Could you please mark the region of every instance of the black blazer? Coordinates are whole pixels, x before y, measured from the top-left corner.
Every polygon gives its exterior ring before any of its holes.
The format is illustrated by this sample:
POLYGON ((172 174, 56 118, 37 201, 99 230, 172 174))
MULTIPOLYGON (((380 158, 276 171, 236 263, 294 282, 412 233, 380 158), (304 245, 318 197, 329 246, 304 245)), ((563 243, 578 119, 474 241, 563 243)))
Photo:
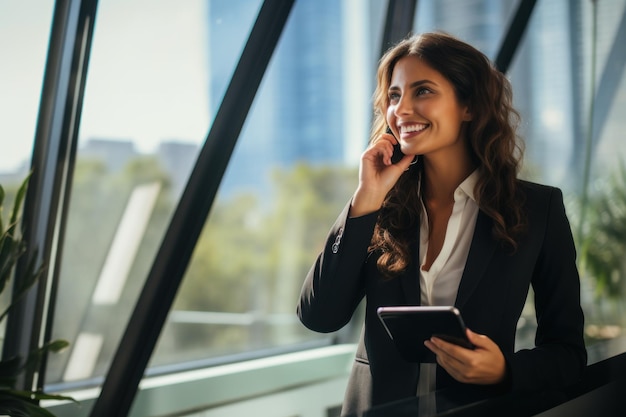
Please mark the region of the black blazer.
MULTIPOLYGON (((528 221, 528 229, 515 253, 492 238, 492 220, 479 210, 474 234, 455 304, 461 312, 467 326, 475 332, 489 336, 501 349, 506 359, 509 376, 507 382, 496 386, 480 386, 459 383, 438 366, 437 373, 437 390, 451 393, 460 403, 508 391, 551 389, 572 383, 579 378, 586 363, 586 352, 583 339, 583 315, 580 305, 580 283, 575 261, 576 252, 560 189, 521 181, 520 186, 525 194, 525 209, 528 221), (516 327, 531 284, 534 290, 535 305, 538 324, 534 349, 514 352, 516 327)), ((377 254, 368 252, 378 212, 352 219, 348 217, 349 203, 330 231, 325 248, 306 277, 297 310, 300 319, 307 328, 320 332, 334 332, 348 323, 362 298, 366 298, 365 322, 347 389, 342 414, 360 412, 373 406, 416 395, 420 365, 403 361, 375 313, 379 306, 420 304, 418 238, 413 251, 415 258, 403 275, 390 280, 383 279, 376 267, 377 254)))

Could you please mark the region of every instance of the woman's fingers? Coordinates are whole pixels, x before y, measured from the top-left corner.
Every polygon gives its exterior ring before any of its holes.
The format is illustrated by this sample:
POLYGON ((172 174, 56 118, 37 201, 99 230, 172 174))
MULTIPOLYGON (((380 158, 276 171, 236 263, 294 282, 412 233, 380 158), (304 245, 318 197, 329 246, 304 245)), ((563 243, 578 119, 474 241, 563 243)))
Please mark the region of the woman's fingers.
POLYGON ((467 333, 469 340, 475 345, 475 349, 467 349, 462 347, 435 337, 425 342, 425 345, 436 354, 438 364, 444 368, 451 376, 460 382, 478 384, 493 384, 501 382, 505 378, 506 372, 506 364, 504 356, 499 348, 489 337, 472 332, 468 329, 467 333))

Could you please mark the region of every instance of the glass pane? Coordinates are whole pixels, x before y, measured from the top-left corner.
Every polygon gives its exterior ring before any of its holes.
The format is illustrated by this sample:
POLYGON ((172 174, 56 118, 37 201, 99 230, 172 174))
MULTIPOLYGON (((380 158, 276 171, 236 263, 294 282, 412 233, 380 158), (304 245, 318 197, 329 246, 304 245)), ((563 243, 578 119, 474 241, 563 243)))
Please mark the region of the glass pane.
POLYGON ((453 0, 419 0, 415 21, 416 33, 432 31, 444 31, 457 37, 471 44, 492 59, 495 59, 500 45, 516 8, 518 0, 468 0, 461 2, 453 0))
POLYGON ((12 174, 21 179, 25 175, 30 167, 30 160, 36 125, 53 9, 53 2, 45 1, 34 7, 23 2, 0 2, 0 72, 0 142, 3 150, 0 154, 0 172, 3 186, 12 174))
MULTIPOLYGON (((0 6, 0 144, 2 150, 0 154, 0 182, 6 193, 4 204, 3 221, 6 221, 12 207, 15 193, 29 171, 45 65, 54 3, 49 1, 39 2, 35 7, 32 3, 1 1, 0 6)), ((0 298, 0 311, 4 311, 7 304, 9 291, 2 291, 0 298)), ((0 350, 4 337, 6 319, 0 322, 0 350)))
MULTIPOLYGON (((626 321, 624 311, 626 292, 626 265, 624 261, 626 250, 626 174, 624 162, 626 146, 622 138, 626 123, 623 116, 626 112, 626 92, 624 38, 626 31, 626 2, 622 0, 612 2, 562 1, 538 2, 523 42, 509 74, 514 88, 516 106, 523 118, 522 135, 526 144, 525 176, 531 180, 558 186, 564 191, 568 215, 577 245, 582 286, 582 301, 586 319, 586 336, 590 363, 605 358, 608 352, 614 354, 625 351, 626 321), (593 35, 593 4, 597 5, 597 39, 593 35), (592 45, 596 43, 595 74, 592 73, 592 45), (593 124, 589 121, 593 112, 593 124)), ((520 332, 525 338, 523 344, 531 344, 534 333, 534 311, 527 307, 525 318, 520 324, 520 332)))
MULTIPOLYGON (((378 56, 380 33, 384 17, 384 2, 305 0, 296 2, 240 137, 220 188, 218 196, 201 236, 169 320, 152 361, 153 366, 193 360, 225 361, 328 343, 331 336, 309 332, 296 320, 295 307, 304 277, 320 249, 328 230, 356 187, 359 157, 368 140, 375 66, 378 56)), ((211 54, 211 72, 220 72, 221 64, 217 58, 225 47, 217 45, 211 54)), ((224 26, 211 26, 209 36, 216 39, 224 39, 224 26)), ((210 10, 217 12, 236 3, 210 2, 210 10)))
POLYGON ((99 2, 79 136, 79 146, 64 246, 53 337, 67 339, 72 343, 67 353, 51 356, 46 377, 48 384, 90 380, 104 375, 114 354, 197 155, 208 131, 210 122, 258 11, 260 1, 248 1, 244 9, 229 1, 187 1, 183 4, 175 0, 107 0, 99 2), (216 27, 227 27, 227 36, 217 39, 210 37, 216 27), (212 59, 220 59, 220 72, 213 72, 212 59), (214 56, 211 51, 217 41, 223 54, 214 56), (216 10, 215 4, 225 5, 216 10))

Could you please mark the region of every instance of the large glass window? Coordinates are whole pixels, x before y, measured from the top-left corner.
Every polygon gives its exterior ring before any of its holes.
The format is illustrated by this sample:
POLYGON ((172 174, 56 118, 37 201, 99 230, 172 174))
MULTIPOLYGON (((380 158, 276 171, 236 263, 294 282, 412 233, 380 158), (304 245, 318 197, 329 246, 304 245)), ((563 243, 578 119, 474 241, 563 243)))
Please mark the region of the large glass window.
POLYGON ((514 88, 517 108, 521 111, 524 122, 522 134, 526 144, 526 178, 558 186, 564 191, 567 210, 577 247, 582 287, 582 302, 586 320, 585 334, 590 363, 607 358, 607 349, 622 352, 626 349, 624 339, 626 324, 624 318, 626 267, 624 260, 625 252, 626 174, 623 163, 626 152, 626 145, 619 139, 626 125, 622 116, 626 111, 625 56, 622 45, 626 28, 626 2, 563 1, 538 2, 525 37, 510 73, 514 88))
MULTIPOLYGON (((7 221, 15 192, 30 170, 30 161, 35 132, 53 9, 53 2, 43 2, 34 8, 26 2, 2 1, 0 5, 0 147, 0 182, 6 193, 4 204, 3 221, 7 221)), ((0 311, 4 311, 11 291, 6 287, 0 300, 0 311)), ((4 339, 6 319, 0 322, 0 350, 4 339)))
MULTIPOLYGON (((150 365, 153 371, 176 369, 176 365, 216 363, 332 342, 330 337, 306 331, 296 320, 295 307, 301 283, 330 225, 355 188, 358 160, 368 138, 374 71, 384 13, 383 2, 308 0, 296 2, 242 132, 150 365)), ((69 352, 49 358, 47 384, 96 382, 106 373, 199 150, 202 145, 260 7, 261 0, 236 0, 180 2, 165 0, 147 2, 108 0, 99 3, 85 96, 62 267, 53 336, 71 340, 69 352)))
POLYGON ((71 340, 68 352, 50 357, 47 376, 47 383, 83 381, 104 376, 124 330, 195 160, 259 8, 261 1, 246 1, 239 5, 230 1, 130 1, 109 0, 99 2, 79 135, 79 145, 64 245, 53 337, 71 340), (219 54, 211 53, 216 44, 221 47, 219 54))
MULTIPOLYGON (((310 332, 300 324, 295 314, 295 307, 303 279, 320 249, 328 229, 356 187, 359 156, 367 143, 371 113, 370 97, 373 91, 373 72, 380 48, 378 40, 384 18, 384 5, 379 2, 320 0, 296 1, 247 119, 219 190, 218 197, 203 231, 152 362, 153 366, 184 360, 222 361, 330 343, 334 336, 310 332)), ((216 43, 210 47, 211 71, 220 72, 223 65, 219 58, 228 46, 216 43)), ((228 34, 227 25, 209 27, 209 39, 223 39, 228 34)), ((210 2, 211 10, 231 9, 235 3, 210 2)), ((218 102, 220 97, 212 94, 209 100, 218 102)))

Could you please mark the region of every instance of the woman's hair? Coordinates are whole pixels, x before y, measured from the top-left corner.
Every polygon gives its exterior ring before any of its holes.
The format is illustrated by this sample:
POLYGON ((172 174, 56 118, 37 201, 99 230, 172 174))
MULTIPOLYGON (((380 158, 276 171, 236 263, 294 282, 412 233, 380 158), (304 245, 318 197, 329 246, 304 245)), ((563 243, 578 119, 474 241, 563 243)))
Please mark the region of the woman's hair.
MULTIPOLYGON (((445 77, 452 85, 459 103, 468 107, 472 119, 466 123, 464 130, 473 161, 479 169, 479 177, 474 192, 479 206, 493 221, 493 234, 496 239, 516 251, 518 237, 525 229, 526 221, 522 208, 523 197, 517 187, 517 177, 523 153, 517 139, 516 131, 520 116, 512 106, 512 91, 510 83, 502 73, 496 69, 485 55, 473 47, 449 35, 442 33, 426 33, 404 39, 388 50, 380 60, 377 75, 377 87, 373 96, 374 118, 370 141, 377 141, 386 129, 385 115, 389 105, 388 90, 395 65, 403 57, 416 56, 445 77)), ((419 226, 420 196, 417 184, 420 180, 422 168, 419 162, 402 175, 385 198, 369 250, 381 251, 377 267, 387 276, 391 277, 404 270, 411 259, 410 246, 416 239, 419 226)))

